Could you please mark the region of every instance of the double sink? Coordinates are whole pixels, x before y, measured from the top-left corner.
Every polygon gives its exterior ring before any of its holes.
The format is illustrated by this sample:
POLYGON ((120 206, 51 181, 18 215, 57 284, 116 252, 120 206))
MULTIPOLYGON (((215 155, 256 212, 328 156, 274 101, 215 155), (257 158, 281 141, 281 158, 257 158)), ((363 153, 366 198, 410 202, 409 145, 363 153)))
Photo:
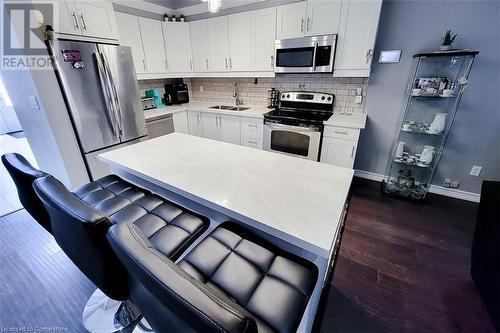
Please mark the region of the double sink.
POLYGON ((250 109, 247 107, 235 106, 217 105, 218 106, 213 106, 208 108, 215 109, 223 110, 234 111, 244 111, 250 109))

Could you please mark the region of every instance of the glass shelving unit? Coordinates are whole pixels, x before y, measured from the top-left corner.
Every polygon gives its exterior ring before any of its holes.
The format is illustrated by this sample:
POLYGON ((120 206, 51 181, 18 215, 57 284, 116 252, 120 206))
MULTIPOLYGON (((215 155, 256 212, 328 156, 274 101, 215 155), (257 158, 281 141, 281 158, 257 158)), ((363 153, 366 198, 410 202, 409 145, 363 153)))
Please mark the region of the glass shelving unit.
POLYGON ((387 194, 415 200, 421 200, 425 199, 441 156, 463 93, 467 85, 469 74, 478 51, 470 50, 449 50, 415 54, 416 61, 415 68, 407 89, 407 101, 404 114, 387 168, 386 178, 383 183, 383 191, 387 194))

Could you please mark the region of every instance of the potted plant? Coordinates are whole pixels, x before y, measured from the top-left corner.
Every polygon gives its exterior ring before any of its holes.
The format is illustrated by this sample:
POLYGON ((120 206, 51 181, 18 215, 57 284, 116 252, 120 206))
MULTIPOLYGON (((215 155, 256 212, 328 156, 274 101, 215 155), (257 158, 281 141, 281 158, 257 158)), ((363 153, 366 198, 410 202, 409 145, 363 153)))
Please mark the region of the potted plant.
POLYGON ((442 39, 441 45, 440 49, 444 51, 450 50, 452 48, 452 44, 455 40, 457 36, 457 34, 452 33, 452 31, 451 30, 447 30, 444 37, 442 39))

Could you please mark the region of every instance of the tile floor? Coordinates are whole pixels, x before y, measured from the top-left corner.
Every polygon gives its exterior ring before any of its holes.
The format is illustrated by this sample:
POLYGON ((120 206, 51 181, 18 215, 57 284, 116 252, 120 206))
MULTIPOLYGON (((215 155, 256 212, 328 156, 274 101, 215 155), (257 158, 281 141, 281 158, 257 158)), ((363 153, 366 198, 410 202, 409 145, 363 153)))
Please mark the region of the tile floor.
MULTIPOLYGON (((10 176, 2 164, 0 162, 0 217, 22 208, 22 206, 18 198, 15 186, 10 176)), ((27 140, 21 132, 11 134, 13 135, 7 134, 0 135, 0 156, 6 153, 15 152, 22 154, 33 166, 37 167, 37 163, 31 150, 27 140)))

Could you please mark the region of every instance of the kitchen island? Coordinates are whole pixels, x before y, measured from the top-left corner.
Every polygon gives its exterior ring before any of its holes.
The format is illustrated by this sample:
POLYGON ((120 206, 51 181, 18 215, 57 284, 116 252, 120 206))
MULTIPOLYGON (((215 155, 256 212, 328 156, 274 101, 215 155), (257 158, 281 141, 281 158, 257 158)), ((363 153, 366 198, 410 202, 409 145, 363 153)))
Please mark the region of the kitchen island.
POLYGON ((299 328, 302 333, 311 331, 322 290, 327 282, 328 269, 333 266, 347 207, 349 191, 353 175, 352 170, 250 148, 178 133, 167 135, 99 155, 99 159, 109 164, 114 172, 133 182, 146 187, 192 210, 208 216, 212 222, 207 234, 223 221, 232 220, 244 224, 255 232, 284 249, 312 261, 319 268, 319 278, 299 328))

